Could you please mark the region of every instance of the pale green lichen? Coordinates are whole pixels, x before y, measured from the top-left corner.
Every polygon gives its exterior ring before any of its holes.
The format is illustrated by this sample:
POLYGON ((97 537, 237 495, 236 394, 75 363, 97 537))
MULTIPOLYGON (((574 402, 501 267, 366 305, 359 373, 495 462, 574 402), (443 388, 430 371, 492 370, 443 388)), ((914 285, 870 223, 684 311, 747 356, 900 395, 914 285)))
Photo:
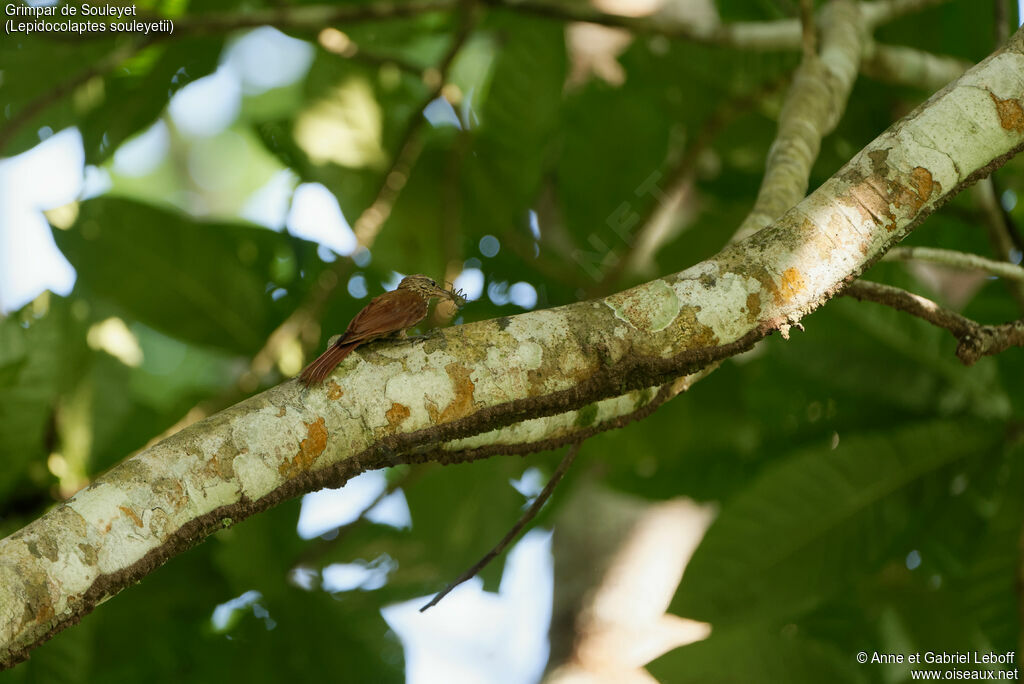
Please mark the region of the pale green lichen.
POLYGON ((603 301, 612 311, 617 318, 627 323, 635 329, 647 333, 656 333, 669 327, 675 320, 681 308, 681 303, 675 291, 663 280, 656 280, 643 287, 633 289, 607 297, 603 301))

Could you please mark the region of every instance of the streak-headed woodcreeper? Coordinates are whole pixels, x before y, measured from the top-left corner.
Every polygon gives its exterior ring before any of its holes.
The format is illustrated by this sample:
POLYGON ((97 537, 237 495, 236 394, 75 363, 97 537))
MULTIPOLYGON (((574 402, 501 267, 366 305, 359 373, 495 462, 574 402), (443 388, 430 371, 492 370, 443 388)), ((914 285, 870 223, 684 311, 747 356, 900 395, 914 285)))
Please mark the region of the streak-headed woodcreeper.
POLYGON ((464 300, 458 293, 441 288, 435 281, 424 275, 411 275, 404 277, 396 289, 373 298, 352 320, 345 331, 327 350, 304 369, 299 376, 300 381, 309 386, 321 383, 334 368, 353 350, 361 344, 383 337, 398 334, 404 337, 406 330, 420 323, 427 315, 429 302, 433 298, 442 298, 450 300, 458 306, 464 305, 464 300))

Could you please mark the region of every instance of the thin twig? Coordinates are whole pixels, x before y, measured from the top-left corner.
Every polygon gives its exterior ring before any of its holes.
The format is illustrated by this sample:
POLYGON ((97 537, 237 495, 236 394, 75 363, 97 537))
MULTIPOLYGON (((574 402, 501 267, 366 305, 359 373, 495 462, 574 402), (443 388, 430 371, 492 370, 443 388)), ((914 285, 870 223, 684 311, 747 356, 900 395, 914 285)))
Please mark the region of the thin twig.
MULTIPOLYGON (((1021 249, 1017 243, 1019 237, 1010 217, 1002 206, 993 177, 991 176, 976 183, 972 191, 984 217, 984 222, 989 238, 997 257, 1010 262, 1015 257, 1015 250, 1021 249)), ((1006 286, 1016 301, 1020 310, 1024 313, 1024 284, 1008 279, 1006 286)))
POLYGON ((393 206, 405 185, 422 150, 422 143, 419 134, 425 120, 423 112, 429 104, 442 94, 449 68, 470 34, 474 24, 471 7, 465 7, 460 15, 460 24, 449 49, 436 69, 436 81, 428 94, 414 111, 404 131, 392 166, 384 177, 375 199, 353 224, 353 231, 360 245, 367 246, 374 241, 377 234, 390 215, 393 206))
POLYGON ((435 605, 460 584, 470 579, 483 569, 489 562, 502 553, 524 528, 537 514, 543 506, 576 457, 582 443, 578 441, 571 445, 547 484, 530 507, 513 526, 501 541, 482 558, 421 608, 419 612, 423 612, 435 605))
MULTIPOLYGON (((148 446, 236 402, 241 397, 258 389, 267 373, 271 371, 280 350, 286 343, 297 338, 304 342, 303 331, 313 322, 318 320, 338 285, 346 281, 353 266, 352 259, 337 259, 328 270, 324 271, 310 290, 302 304, 269 335, 265 344, 253 357, 248 369, 240 376, 238 381, 217 396, 204 400, 193 407, 180 420, 149 442, 148 446)), ((391 168, 385 173, 374 202, 362 212, 353 225, 362 248, 371 247, 401 190, 419 154, 418 132, 424 118, 422 112, 431 101, 437 97, 446 80, 448 71, 455 56, 468 37, 472 23, 467 9, 449 50, 436 68, 437 85, 415 111, 408 123, 391 168), (363 226, 363 236, 359 236, 359 226, 363 226), (394 182, 399 176, 403 179, 401 183, 394 182)))
POLYGON ((1000 46, 1006 43, 1010 34, 1010 27, 1009 12, 1006 0, 993 0, 994 8, 994 35, 996 47, 1000 46))
POLYGON ((966 270, 980 270, 995 276, 1024 282, 1024 267, 1008 262, 991 260, 978 255, 951 250, 927 247, 915 247, 894 247, 883 257, 882 261, 924 261, 966 270))
POLYGON ((866 24, 871 31, 882 24, 891 22, 905 15, 921 11, 951 1, 949 0, 875 0, 871 2, 861 2, 861 10, 866 24))
POLYGON ((1000 225, 1007 234, 1007 236, 1014 249, 1020 252, 1024 252, 1024 240, 1011 212, 1007 210, 1002 201, 1003 193, 1000 182, 1000 176, 997 172, 993 172, 988 178, 992 197, 996 198, 996 207, 1002 218, 1000 225))
POLYGON ((442 247, 442 268, 446 282, 453 283, 463 269, 464 257, 462 246, 463 239, 462 228, 462 198, 461 181, 465 158, 470 147, 471 139, 466 128, 458 131, 457 137, 449 152, 443 179, 441 211, 441 228, 439 237, 442 247))
POLYGON ((997 354, 1013 346, 1024 346, 1024 319, 1002 325, 982 325, 942 306, 931 300, 895 287, 867 281, 858 280, 850 284, 842 294, 859 300, 876 302, 913 315, 951 332, 958 340, 957 356, 966 365, 971 365, 984 356, 997 354))
POLYGON ((870 42, 866 47, 861 66, 861 73, 876 80, 908 86, 930 92, 938 90, 961 76, 972 64, 964 60, 908 47, 870 42))
POLYGON ((814 5, 813 0, 800 0, 800 16, 802 36, 802 45, 804 57, 808 57, 816 54, 816 36, 814 18, 814 5))

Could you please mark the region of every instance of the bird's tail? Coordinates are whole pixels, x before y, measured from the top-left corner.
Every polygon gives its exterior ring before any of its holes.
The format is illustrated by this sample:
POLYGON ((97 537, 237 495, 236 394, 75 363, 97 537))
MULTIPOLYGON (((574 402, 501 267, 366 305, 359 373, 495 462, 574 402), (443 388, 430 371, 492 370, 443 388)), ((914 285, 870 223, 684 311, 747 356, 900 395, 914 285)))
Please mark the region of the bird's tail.
POLYGON ((300 381, 309 386, 321 383, 340 362, 355 348, 358 344, 338 345, 330 345, 327 350, 308 365, 299 376, 300 381))

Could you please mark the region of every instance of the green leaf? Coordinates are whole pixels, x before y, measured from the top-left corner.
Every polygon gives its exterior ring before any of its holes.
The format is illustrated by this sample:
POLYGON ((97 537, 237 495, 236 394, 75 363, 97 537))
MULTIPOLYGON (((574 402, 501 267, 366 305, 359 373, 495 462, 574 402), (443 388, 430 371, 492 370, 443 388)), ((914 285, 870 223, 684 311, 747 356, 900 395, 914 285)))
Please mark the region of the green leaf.
POLYGON ((80 41, 48 40, 42 36, 15 34, 6 36, 0 42, 0 62, 2 73, 0 107, 0 139, 6 140, 8 135, 12 135, 0 152, 4 156, 11 156, 29 149, 40 142, 39 130, 46 125, 53 133, 76 123, 79 116, 92 105, 88 97, 75 99, 75 92, 90 87, 89 79, 72 89, 72 80, 84 73, 87 68, 113 50, 117 42, 111 37, 80 41), (13 132, 8 128, 12 122, 18 122, 19 128, 13 132))
POLYGON ((1024 517, 1024 499, 1019 495, 1024 489, 1024 455, 1019 445, 999 475, 1001 487, 988 528, 978 540, 976 551, 970 555, 965 574, 952 585, 960 594, 963 611, 980 625, 996 650, 1018 649, 1021 628, 1019 606, 1020 577, 1023 571, 1020 552, 1021 522, 1024 517))
POLYGON ((59 246, 78 271, 78 288, 111 299, 140 321, 183 340, 248 354, 258 350, 275 325, 289 313, 307 285, 303 281, 283 282, 276 277, 275 262, 297 260, 292 238, 268 230, 235 224, 201 224, 182 215, 125 200, 102 198, 83 202, 77 222, 71 230, 54 232, 59 246), (273 303, 268 290, 278 287, 287 287, 289 296, 273 303))
POLYGON ((123 141, 153 123, 164 109, 175 92, 191 82, 214 71, 222 43, 222 38, 203 37, 186 39, 153 45, 126 62, 105 79, 101 90, 102 100, 79 122, 87 163, 96 164, 107 158, 123 141))
MULTIPOLYGON (((519 518, 525 500, 509 483, 510 478, 518 478, 525 467, 517 460, 492 459, 442 468, 428 468, 416 483, 405 490, 412 519, 412 529, 419 552, 413 557, 396 555, 399 566, 393 579, 400 583, 410 583, 407 590, 426 593, 440 590, 491 550, 519 518)), ((483 574, 488 590, 492 589, 501 573, 500 559, 490 565, 483 574)))
POLYGON ((82 624, 59 633, 47 644, 47 648, 34 651, 28 662, 20 666, 15 672, 22 677, 19 681, 25 684, 87 684, 94 680, 91 674, 95 650, 95 621, 86 620, 82 624))
POLYGON ((559 119, 566 64, 563 27, 556 22, 499 13, 488 27, 497 33, 498 49, 488 90, 479 111, 480 126, 466 170, 469 212, 476 220, 475 226, 496 225, 501 229, 526 225, 526 213, 535 198, 547 161, 552 154, 552 135, 559 119))
POLYGON ((852 655, 843 653, 826 643, 786 635, 777 628, 754 624, 746 625, 720 633, 716 632, 706 640, 676 649, 652 662, 647 668, 659 681, 680 684, 772 684, 780 682, 817 684, 821 682, 852 683, 867 682, 864 673, 857 668, 852 655))
POLYGON ((73 387, 88 365, 84 329, 72 312, 67 300, 50 295, 48 312, 37 318, 26 309, 0 321, 0 400, 0 498, 6 496, 22 481, 30 464, 47 456, 54 446, 52 430, 59 393, 73 387))
POLYGON ((844 586, 850 578, 874 566, 911 521, 921 519, 921 488, 946 466, 964 458, 984 458, 1000 440, 1000 427, 965 421, 923 423, 885 432, 843 438, 834 452, 826 447, 799 452, 771 469, 727 504, 690 561, 670 612, 697 619, 731 623, 758 615, 795 616, 844 586))

